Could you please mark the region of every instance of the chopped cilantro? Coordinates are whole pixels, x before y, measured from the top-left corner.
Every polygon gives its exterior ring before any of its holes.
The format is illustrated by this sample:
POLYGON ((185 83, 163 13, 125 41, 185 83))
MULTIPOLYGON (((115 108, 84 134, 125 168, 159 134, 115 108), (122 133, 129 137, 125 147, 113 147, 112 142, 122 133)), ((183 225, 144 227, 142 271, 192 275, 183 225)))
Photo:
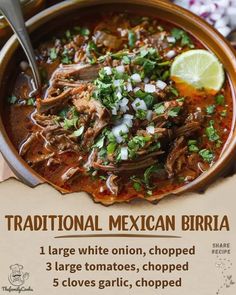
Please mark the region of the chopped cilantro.
POLYGON ((66 47, 62 53, 61 62, 64 64, 70 64, 72 63, 72 59, 73 59, 70 55, 68 49, 67 51, 66 47))
POLYGON ((153 194, 154 193, 150 190, 148 190, 147 193, 148 196, 152 196, 153 194))
POLYGON ((163 81, 167 80, 170 76, 170 71, 169 70, 165 70, 167 71, 163 71, 165 72, 163 73, 161 78, 163 81))
POLYGON ((142 186, 139 182, 135 182, 134 181, 133 186, 136 191, 141 191, 142 187, 142 186))
POLYGON ((93 41, 89 41, 88 46, 87 44, 86 51, 87 57, 90 63, 90 64, 94 64, 96 61, 96 57, 95 59, 94 53, 98 54, 98 50, 97 46, 93 41))
POLYGON ((144 100, 146 105, 147 105, 148 108, 151 108, 152 107, 154 102, 154 98, 152 94, 143 92, 143 91, 139 89, 139 90, 135 92, 135 96, 139 98, 144 100))
POLYGON ((185 177, 183 176, 179 176, 178 178, 178 182, 181 183, 185 182, 185 177))
POLYGON ((220 148, 222 145, 222 141, 220 140, 219 139, 216 143, 216 148, 220 148))
POLYGON ((144 175, 144 176, 143 180, 145 184, 149 189, 151 187, 150 180, 151 176, 159 170, 157 166, 155 165, 153 165, 149 167, 145 170, 144 175))
POLYGON ((131 61, 129 57, 127 56, 123 56, 122 60, 124 64, 130 64, 131 61))
POLYGON ((215 105, 210 105, 206 107, 206 110, 207 114, 211 115, 214 114, 216 107, 215 105))
POLYGON ((103 136, 100 136, 100 137, 97 141, 93 146, 94 147, 96 147, 100 149, 104 146, 105 138, 104 134, 103 136))
POLYGON ((29 98, 28 100, 27 98, 26 104, 29 106, 33 106, 35 103, 35 98, 29 98))
POLYGON ((161 144, 159 141, 155 143, 150 146, 149 149, 150 152, 158 150, 161 148, 161 144))
POLYGON ((68 119, 66 118, 64 121, 63 126, 65 129, 69 129, 73 127, 77 128, 76 127, 76 123, 77 125, 78 118, 68 119))
POLYGON ((189 153, 190 152, 195 152, 195 153, 199 151, 199 148, 198 147, 194 145, 192 145, 188 146, 189 153))
POLYGON ((159 65, 157 66, 162 67, 168 66, 172 63, 169 61, 165 61, 157 64, 159 65))
POLYGON ((164 114, 165 110, 165 108, 164 103, 159 103, 154 106, 154 110, 158 116, 159 115, 164 114))
POLYGON ((17 101, 18 100, 16 96, 14 95, 12 95, 8 97, 8 102, 11 104, 15 104, 17 101))
POLYGON ((62 118, 66 118, 67 114, 69 110, 68 108, 65 108, 61 110, 58 114, 58 116, 62 118))
POLYGON ((125 56, 128 56, 126 55, 130 52, 126 50, 122 50, 120 51, 119 51, 115 53, 110 54, 112 58, 120 60, 125 56))
POLYGON ((197 144, 197 140, 189 140, 188 143, 188 145, 196 145, 197 144))
POLYGON ((49 52, 49 56, 52 61, 56 60, 58 56, 57 53, 56 48, 51 48, 49 52))
POLYGON ((147 111, 146 110, 138 109, 136 112, 136 118, 140 119, 141 120, 145 120, 147 116, 147 111))
POLYGON ((139 149, 144 147, 147 142, 151 140, 151 137, 147 136, 137 136, 139 135, 135 136, 128 142, 129 153, 131 156, 131 158, 133 154, 135 157, 135 154, 134 153, 139 150, 139 149))
POLYGON ((216 104, 218 105, 222 105, 223 106, 225 102, 225 98, 224 95, 220 94, 218 94, 215 98, 216 104))
POLYGON ((102 147, 99 151, 98 156, 99 154, 99 158, 105 159, 107 155, 107 152, 106 148, 102 147))
POLYGON ((88 28, 84 27, 83 26, 80 30, 80 34, 83 36, 89 36, 90 34, 90 30, 88 28))
POLYGON ((177 102, 182 103, 185 101, 185 97, 181 97, 181 98, 176 99, 177 102))
POLYGON ((214 122, 212 119, 209 123, 209 125, 206 129, 206 133, 208 137, 209 140, 215 142, 213 141, 218 141, 220 138, 215 128, 214 127, 214 122))
POLYGON ((139 56, 140 57, 135 58, 134 62, 135 64, 143 66, 144 73, 145 75, 149 75, 155 68, 156 64, 156 61, 153 61, 147 58, 139 56))
POLYGON ((203 149, 199 151, 199 155, 203 158, 204 161, 210 163, 212 162, 214 158, 214 154, 212 153, 213 152, 207 149, 203 149))
POLYGON ((114 153, 114 152, 116 148, 116 143, 114 142, 112 142, 108 144, 107 148, 107 152, 109 155, 114 153))
POLYGON ((192 45, 193 45, 191 40, 189 36, 186 32, 181 29, 177 28, 173 28, 175 29, 172 29, 171 34, 177 41, 180 41, 180 44, 182 47, 187 45, 188 46, 192 47, 192 45))
POLYGON ((172 87, 169 88, 170 91, 173 95, 178 96, 179 94, 177 89, 172 86, 172 87))
POLYGON ((134 63, 143 67, 143 76, 149 76, 154 73, 152 72, 154 71, 157 64, 157 61, 159 57, 156 49, 154 48, 147 48, 149 49, 144 48, 146 49, 141 49, 140 54, 134 59, 134 63))
POLYGON ((128 43, 131 48, 134 48, 136 40, 136 37, 135 33, 131 30, 129 30, 128 35, 128 43))
POLYGON ((225 109, 226 110, 222 110, 220 113, 220 114, 222 117, 226 117, 227 115, 227 110, 225 109))
POLYGON ((76 130, 77 128, 77 124, 79 117, 79 115, 75 108, 72 108, 70 111, 70 115, 71 115, 69 119, 67 118, 65 118, 63 124, 63 128, 68 129, 72 128, 73 126, 76 130))
POLYGON ((141 191, 142 187, 141 183, 137 182, 135 182, 134 181, 133 186, 136 191, 141 191))
POLYGON ((133 183, 133 188, 137 191, 141 191, 142 187, 142 180, 134 175, 130 177, 130 179, 133 183))
POLYGON ((177 117, 181 109, 181 107, 179 106, 172 108, 169 110, 168 111, 168 115, 171 117, 177 117))

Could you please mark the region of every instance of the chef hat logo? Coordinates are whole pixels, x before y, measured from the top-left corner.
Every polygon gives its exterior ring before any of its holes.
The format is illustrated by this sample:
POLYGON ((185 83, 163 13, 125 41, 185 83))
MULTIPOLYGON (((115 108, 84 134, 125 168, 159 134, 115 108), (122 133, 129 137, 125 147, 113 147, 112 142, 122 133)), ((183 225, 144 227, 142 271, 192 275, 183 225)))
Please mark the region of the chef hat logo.
POLYGON ((15 265, 11 265, 10 268, 11 272, 9 276, 9 281, 12 285, 16 286, 20 286, 24 284, 25 282, 29 277, 29 273, 24 273, 23 270, 23 266, 19 264, 13 264, 15 265))

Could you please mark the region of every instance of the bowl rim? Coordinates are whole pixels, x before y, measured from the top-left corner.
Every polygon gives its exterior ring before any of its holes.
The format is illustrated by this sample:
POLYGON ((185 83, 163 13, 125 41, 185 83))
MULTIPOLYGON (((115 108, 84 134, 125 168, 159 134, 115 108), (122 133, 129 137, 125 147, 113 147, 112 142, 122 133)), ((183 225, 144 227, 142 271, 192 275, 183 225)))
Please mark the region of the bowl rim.
MULTIPOLYGON (((74 8, 78 9, 109 4, 134 4, 138 6, 145 6, 165 9, 176 14, 189 22, 191 21, 212 38, 215 38, 219 45, 226 50, 233 66, 236 70, 236 56, 233 48, 227 40, 215 29, 202 19, 189 11, 172 3, 167 2, 163 0, 116 0, 112 1, 108 0, 102 0, 98 2, 97 0, 67 0, 52 6, 44 10, 28 20, 26 24, 30 32, 32 32, 44 24, 60 15, 69 11, 74 8)), ((234 106, 231 131, 223 152, 221 156, 212 167, 188 184, 186 184, 179 188, 161 195, 154 196, 147 199, 151 201, 158 200, 168 195, 179 195, 188 192, 203 190, 219 176, 222 174, 223 170, 227 168, 232 161, 233 158, 236 157, 236 132, 235 128, 236 114, 236 77, 234 83, 230 78, 232 97, 234 106)), ((43 183, 51 183, 36 172, 20 157, 8 136, 1 118, 0 119, 0 150, 3 156, 17 176, 27 184, 33 187, 43 183)), ((9 52, 13 54, 18 47, 18 43, 14 34, 7 42, 2 49, 0 53, 0 73, 6 64, 6 56, 9 52)), ((2 77, 0 76, 0 81, 2 77)))

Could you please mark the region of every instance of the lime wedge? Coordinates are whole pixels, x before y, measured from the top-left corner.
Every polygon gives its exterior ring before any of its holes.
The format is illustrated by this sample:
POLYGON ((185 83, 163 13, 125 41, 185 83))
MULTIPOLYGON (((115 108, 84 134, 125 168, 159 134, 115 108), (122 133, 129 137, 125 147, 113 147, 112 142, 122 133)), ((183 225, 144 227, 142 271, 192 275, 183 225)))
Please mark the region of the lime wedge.
POLYGON ((184 82, 192 86, 197 89, 202 89, 202 88, 210 90, 219 91, 223 85, 225 77, 224 70, 222 65, 215 55, 206 50, 200 49, 186 51, 175 58, 173 63, 171 67, 171 78, 177 82, 184 82))

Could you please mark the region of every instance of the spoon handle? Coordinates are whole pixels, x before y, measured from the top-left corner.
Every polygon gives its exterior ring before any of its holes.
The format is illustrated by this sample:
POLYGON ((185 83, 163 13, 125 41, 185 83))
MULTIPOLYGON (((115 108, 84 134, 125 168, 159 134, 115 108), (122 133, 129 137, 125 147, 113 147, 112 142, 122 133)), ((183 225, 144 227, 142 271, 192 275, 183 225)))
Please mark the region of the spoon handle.
POLYGON ((36 62, 33 48, 27 31, 26 28, 19 0, 0 0, 0 9, 12 28, 16 35, 21 45, 24 50, 27 57, 30 65, 32 69, 35 85, 37 91, 39 91, 41 86, 41 80, 38 68, 36 62))

